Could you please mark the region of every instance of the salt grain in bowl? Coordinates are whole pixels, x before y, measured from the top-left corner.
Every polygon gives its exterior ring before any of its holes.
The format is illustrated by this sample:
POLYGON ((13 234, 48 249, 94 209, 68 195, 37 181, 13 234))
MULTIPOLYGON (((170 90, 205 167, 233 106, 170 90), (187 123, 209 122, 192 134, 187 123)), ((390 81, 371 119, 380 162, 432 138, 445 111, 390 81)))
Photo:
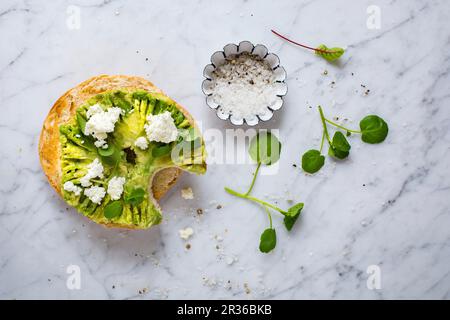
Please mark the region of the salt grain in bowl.
POLYGON ((241 53, 241 54, 228 57, 223 64, 217 67, 212 73, 212 100, 219 105, 219 110, 224 113, 232 115, 237 118, 246 119, 266 113, 268 107, 276 103, 277 99, 277 84, 274 72, 267 62, 258 56, 247 53, 241 53))

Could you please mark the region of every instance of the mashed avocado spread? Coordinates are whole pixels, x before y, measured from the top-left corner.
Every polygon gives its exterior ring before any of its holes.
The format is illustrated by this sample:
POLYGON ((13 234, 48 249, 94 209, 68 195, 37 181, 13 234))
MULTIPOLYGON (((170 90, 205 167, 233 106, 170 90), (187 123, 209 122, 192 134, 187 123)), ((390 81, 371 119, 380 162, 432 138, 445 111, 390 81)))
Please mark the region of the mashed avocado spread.
POLYGON ((162 169, 175 166, 192 173, 201 174, 206 171, 204 143, 199 133, 185 117, 183 113, 176 107, 176 103, 164 95, 140 90, 115 90, 96 95, 90 99, 76 111, 76 115, 67 123, 60 126, 62 185, 67 182, 81 188, 81 178, 85 177, 88 171, 88 167, 95 159, 99 159, 103 167, 103 178, 96 177, 90 180, 92 186, 107 189, 109 181, 114 177, 124 177, 123 192, 119 200, 112 200, 110 195, 106 194, 99 204, 95 203, 83 192, 71 192, 62 188, 63 197, 67 203, 77 208, 77 210, 97 223, 111 223, 145 229, 161 221, 161 211, 152 196, 151 184, 155 173, 162 169), (113 107, 121 108, 122 112, 114 127, 114 131, 107 134, 106 143, 103 147, 96 147, 94 138, 90 135, 85 135, 85 127, 88 120, 87 111, 95 104, 100 105, 104 112, 113 107), (145 127, 148 116, 161 114, 169 111, 178 132, 177 140, 167 143, 149 141, 147 149, 143 150, 134 144, 139 137, 146 136, 145 127))

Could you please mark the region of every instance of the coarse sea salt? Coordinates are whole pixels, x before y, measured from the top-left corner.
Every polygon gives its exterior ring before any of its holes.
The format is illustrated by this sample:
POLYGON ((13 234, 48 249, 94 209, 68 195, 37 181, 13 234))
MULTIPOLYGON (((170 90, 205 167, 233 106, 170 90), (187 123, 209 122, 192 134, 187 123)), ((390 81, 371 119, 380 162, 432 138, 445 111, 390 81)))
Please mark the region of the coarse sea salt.
POLYGON ((245 53, 226 59, 224 64, 216 68, 212 74, 212 95, 213 101, 219 105, 220 111, 232 115, 237 118, 250 119, 257 115, 261 115, 267 113, 267 107, 274 105, 277 100, 277 93, 276 78, 272 69, 263 59, 258 56, 246 53, 245 53))

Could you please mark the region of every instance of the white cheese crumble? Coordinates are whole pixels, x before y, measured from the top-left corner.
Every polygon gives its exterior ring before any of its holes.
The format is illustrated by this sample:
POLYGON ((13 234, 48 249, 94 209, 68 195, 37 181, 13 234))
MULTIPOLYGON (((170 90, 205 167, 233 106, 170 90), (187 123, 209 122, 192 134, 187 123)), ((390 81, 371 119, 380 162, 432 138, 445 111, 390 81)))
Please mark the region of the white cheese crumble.
POLYGON ((148 143, 147 139, 143 136, 136 138, 134 145, 141 149, 142 150, 146 150, 148 147, 148 143))
POLYGON ((96 204, 100 204, 106 193, 104 188, 102 187, 97 186, 93 186, 84 190, 84 194, 94 203, 96 204))
POLYGON ((109 108, 105 112, 99 104, 94 104, 96 105, 91 106, 86 113, 88 120, 85 127, 84 134, 87 135, 91 135, 97 140, 94 144, 98 147, 102 147, 106 143, 107 133, 113 132, 115 124, 118 121, 119 117, 123 112, 122 108, 114 107, 109 108))
POLYGON ((69 192, 73 192, 76 196, 80 195, 83 189, 77 186, 71 181, 68 181, 64 183, 63 188, 65 190, 69 192))
POLYGON ((100 161, 97 158, 87 166, 88 170, 87 174, 80 179, 80 182, 83 187, 88 187, 92 185, 90 179, 97 178, 95 177, 103 178, 103 167, 100 161))
POLYGON ((257 56, 244 53, 227 60, 223 65, 217 67, 212 74, 212 98, 214 102, 218 104, 221 111, 239 118, 251 118, 257 115, 265 114, 268 106, 273 105, 277 99, 277 95, 276 78, 272 69, 264 60, 257 56))
POLYGON ((157 115, 150 115, 147 117, 148 123, 144 127, 149 141, 154 141, 158 142, 169 143, 176 140, 178 135, 178 131, 176 127, 173 119, 170 112, 166 111, 162 113, 157 115))
POLYGON ((187 240, 193 235, 194 231, 192 228, 188 227, 189 228, 181 229, 179 231, 179 235, 182 239, 187 240))
POLYGON ((194 199, 194 195, 193 191, 191 187, 186 187, 188 188, 184 188, 181 190, 181 194, 182 198, 187 200, 194 199))
POLYGON ((109 182, 108 183, 108 187, 107 192, 110 196, 112 200, 119 200, 123 192, 123 186, 126 180, 124 177, 118 177, 114 176, 116 177, 111 178, 109 182))
POLYGON ((106 149, 108 145, 107 144, 105 140, 98 140, 94 142, 94 145, 98 148, 102 147, 103 148, 106 144, 106 149))

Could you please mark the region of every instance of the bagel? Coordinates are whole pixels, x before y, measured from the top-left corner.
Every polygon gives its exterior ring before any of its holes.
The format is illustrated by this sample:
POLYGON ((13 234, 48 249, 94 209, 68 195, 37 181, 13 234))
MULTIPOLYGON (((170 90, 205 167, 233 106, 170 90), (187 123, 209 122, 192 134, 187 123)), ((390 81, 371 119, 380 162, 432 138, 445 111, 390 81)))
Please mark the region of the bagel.
POLYGON ((115 227, 133 229, 145 229, 159 223, 162 218, 161 209, 157 201, 175 184, 182 171, 200 174, 206 173, 205 148, 203 139, 192 117, 187 110, 171 99, 149 81, 140 77, 120 75, 101 75, 89 79, 69 90, 57 100, 49 112, 44 122, 39 141, 39 155, 42 168, 50 184, 65 201, 91 220, 108 227, 115 227), (158 130, 163 131, 162 137, 155 135, 158 130), (171 138, 163 136, 166 129, 171 138), (139 137, 143 145, 137 143, 139 137))

